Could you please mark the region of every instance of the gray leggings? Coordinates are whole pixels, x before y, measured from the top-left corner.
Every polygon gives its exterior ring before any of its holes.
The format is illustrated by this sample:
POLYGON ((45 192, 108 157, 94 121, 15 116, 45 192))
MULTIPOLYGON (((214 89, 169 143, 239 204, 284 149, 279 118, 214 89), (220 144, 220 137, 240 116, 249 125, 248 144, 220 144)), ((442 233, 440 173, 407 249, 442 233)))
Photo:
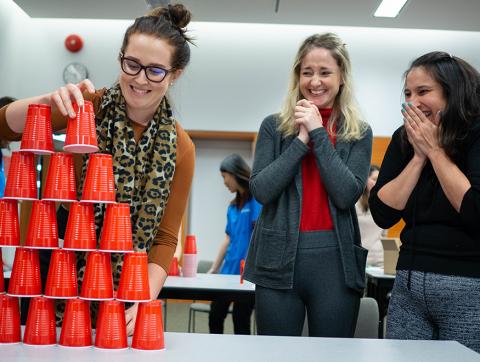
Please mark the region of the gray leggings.
POLYGON ((394 339, 455 340, 480 353, 480 278, 472 278, 444 275, 414 271, 411 272, 411 286, 409 291, 407 287, 408 271, 397 271, 397 273, 388 312, 387 333, 387 338, 394 339))
POLYGON ((355 329, 360 299, 360 294, 346 287, 338 246, 320 247, 298 249, 295 264, 293 288, 285 290, 266 288, 256 285, 256 299, 255 303, 258 334, 269 335, 277 335, 300 336, 302 332, 306 311, 308 318, 309 335, 321 337, 352 337, 355 329))

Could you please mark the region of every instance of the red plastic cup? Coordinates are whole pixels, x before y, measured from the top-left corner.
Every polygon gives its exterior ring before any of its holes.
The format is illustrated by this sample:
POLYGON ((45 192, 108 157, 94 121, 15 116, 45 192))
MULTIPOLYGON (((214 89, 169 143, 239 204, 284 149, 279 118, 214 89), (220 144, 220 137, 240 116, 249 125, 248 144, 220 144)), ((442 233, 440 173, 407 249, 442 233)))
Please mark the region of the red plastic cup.
POLYGON ((136 252, 129 254, 125 254, 116 299, 121 301, 142 302, 149 301, 151 300, 148 280, 148 257, 146 252, 136 252))
POLYGON ((98 317, 96 326, 95 347, 103 349, 124 349, 128 348, 126 328, 125 312, 124 303, 116 300, 100 302, 98 317))
POLYGON ((117 203, 113 204, 107 204, 106 211, 100 239, 100 246, 99 250, 110 252, 133 252, 132 229, 130 215, 130 205, 123 203, 117 203))
POLYGON ((27 233, 25 241, 25 246, 30 248, 49 249, 58 248, 58 231, 57 226, 55 202, 40 200, 36 200, 33 202, 32 211, 30 217, 27 233))
POLYGON ((243 284, 244 280, 243 278, 245 263, 245 259, 242 259, 240 263, 240 284, 243 284))
POLYGON ((197 273, 197 254, 196 239, 194 235, 187 235, 185 242, 182 273, 183 277, 196 277, 197 273))
POLYGON ((48 274, 46 282, 44 296, 49 298, 68 299, 79 297, 78 296, 76 262, 75 252, 61 249, 55 249, 52 253, 48 274))
POLYGON ((23 340, 24 344, 29 345, 55 345, 57 337, 56 332, 54 301, 43 297, 35 297, 30 300, 30 302, 23 340))
POLYGON ((40 266, 38 250, 18 247, 15 252, 15 256, 10 280, 8 290, 8 294, 12 296, 28 296, 32 297, 41 295, 42 290, 40 272, 40 266))
POLYGON ((113 281, 110 257, 110 254, 97 251, 93 251, 88 254, 85 272, 81 290, 80 298, 88 300, 109 300, 113 299, 113 281))
POLYGON ((21 328, 20 323, 19 302, 18 298, 13 297, 6 295, 0 295, 0 344, 15 343, 21 342, 21 328))
POLYGON ((66 347, 88 347, 92 346, 92 332, 90 312, 90 303, 87 301, 79 299, 71 299, 67 301, 60 337, 59 345, 66 347))
POLYGON ((73 155, 71 154, 56 152, 51 157, 44 190, 43 200, 58 201, 67 202, 76 201, 77 193, 74 166, 73 155))
POLYGON ((9 247, 13 247, 20 246, 20 233, 18 213, 18 203, 16 200, 12 200, 0 199, 0 247, 5 246, 9 247))
POLYGON ((186 237, 184 250, 184 254, 197 254, 196 237, 193 235, 187 235, 186 237))
POLYGON ((84 107, 78 107, 77 103, 73 103, 73 107, 76 115, 74 118, 69 118, 67 125, 66 140, 65 138, 64 150, 73 153, 90 153, 99 151, 96 134, 96 129, 94 109, 93 102, 84 100, 84 107))
POLYGON ((112 155, 107 154, 91 154, 88 162, 81 202, 108 203, 115 203, 116 198, 113 171, 112 155))
POLYGON ((155 300, 148 302, 139 304, 132 343, 132 349, 147 350, 161 350, 165 348, 162 315, 162 302, 159 300, 155 300))
POLYGON ((81 250, 85 251, 92 250, 96 250, 96 243, 97 245, 96 236, 94 210, 93 204, 87 203, 74 202, 71 205, 67 224, 64 239, 63 249, 70 250, 81 250))
POLYGON ((21 152, 17 151, 12 153, 9 172, 6 183, 4 194, 4 199, 32 200, 36 200, 37 196, 36 171, 34 163, 34 154, 29 152, 21 152))
POLYGON ((179 276, 180 274, 179 270, 178 261, 177 257, 173 257, 169 268, 168 275, 169 276, 179 276))
POLYGON ((30 104, 27 111, 25 126, 23 131, 20 149, 23 151, 27 151, 39 154, 50 154, 54 152, 54 147, 53 143, 51 119, 50 117, 51 113, 51 109, 49 105, 41 104, 30 104))
POLYGON ((5 287, 4 280, 3 269, 2 252, 0 247, 0 294, 4 294, 5 292, 5 287))

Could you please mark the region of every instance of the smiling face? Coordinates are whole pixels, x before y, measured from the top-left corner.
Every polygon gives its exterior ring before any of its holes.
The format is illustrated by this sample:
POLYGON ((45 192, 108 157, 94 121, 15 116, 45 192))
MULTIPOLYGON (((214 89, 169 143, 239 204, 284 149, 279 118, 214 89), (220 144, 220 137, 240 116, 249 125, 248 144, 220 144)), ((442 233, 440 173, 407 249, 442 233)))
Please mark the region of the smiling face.
MULTIPOLYGON (((120 71, 119 83, 124 97, 126 101, 128 116, 138 122, 142 122, 141 118, 150 117, 154 114, 157 108, 168 90, 170 83, 179 76, 181 71, 175 71, 169 72, 163 81, 159 83, 152 82, 146 78, 145 72, 143 69, 139 74, 132 76, 120 71), (139 117, 134 116, 139 114, 143 115, 139 117)), ((171 69, 171 60, 174 48, 165 41, 156 37, 150 35, 137 33, 131 35, 127 46, 123 53, 124 57, 130 59, 134 60, 144 66, 157 66, 168 70, 171 69)))
POLYGON ((431 122, 435 123, 436 115, 439 111, 442 111, 446 108, 447 102, 440 84, 422 67, 415 67, 409 71, 406 77, 404 93, 406 102, 410 102, 422 111, 431 122))
POLYGON ((320 108, 332 108, 339 91, 341 84, 341 71, 336 61, 332 56, 328 49, 316 47, 309 51, 302 60, 300 67, 300 72, 299 83, 300 91, 304 98, 311 102, 320 108))

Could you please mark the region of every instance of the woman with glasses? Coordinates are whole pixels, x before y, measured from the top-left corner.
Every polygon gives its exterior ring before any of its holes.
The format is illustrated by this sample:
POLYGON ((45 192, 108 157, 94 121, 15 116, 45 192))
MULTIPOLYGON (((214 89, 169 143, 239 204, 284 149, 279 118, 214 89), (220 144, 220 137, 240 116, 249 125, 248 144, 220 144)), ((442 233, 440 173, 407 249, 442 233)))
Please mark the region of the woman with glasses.
MULTIPOLYGON (((72 101, 82 105, 85 99, 93 102, 96 116, 97 134, 100 152, 112 154, 116 185, 116 202, 130 203, 132 212, 133 243, 135 251, 147 251, 149 256, 148 266, 151 298, 156 299, 163 285, 177 242, 179 227, 185 209, 193 175, 195 150, 192 141, 174 117, 166 93, 182 73, 190 58, 189 38, 185 29, 192 15, 183 5, 178 4, 154 9, 145 16, 140 17, 126 30, 119 56, 120 68, 119 82, 110 88, 97 90, 89 79, 77 84, 68 84, 51 93, 15 102, 0 111, 0 137, 12 140, 18 140, 23 129, 28 104, 41 103, 52 105, 52 122, 54 130, 66 129, 67 118, 75 116, 72 101)), ((122 262, 122 254, 112 254, 112 265, 115 286, 118 285, 122 262)), ((127 332, 132 335, 138 306, 136 304, 126 310, 127 332)), ((77 258, 79 281, 83 279, 85 267, 85 254, 77 258)), ((101 227, 104 211, 100 204, 95 204, 97 229, 101 227)), ((80 191, 83 185, 87 156, 82 161, 83 171, 79 183, 80 191)))
POLYGON ((352 337, 355 329, 359 303, 365 285, 365 264, 367 251, 361 247, 355 204, 363 191, 367 180, 370 162, 372 135, 370 127, 361 119, 353 101, 350 59, 344 42, 333 33, 311 35, 301 44, 294 62, 288 94, 281 113, 269 116, 263 121, 258 136, 250 185, 252 194, 263 206, 263 211, 256 224, 246 261, 245 278, 256 284, 256 314, 259 334, 278 335, 301 335, 306 311, 310 336, 335 337, 352 337))

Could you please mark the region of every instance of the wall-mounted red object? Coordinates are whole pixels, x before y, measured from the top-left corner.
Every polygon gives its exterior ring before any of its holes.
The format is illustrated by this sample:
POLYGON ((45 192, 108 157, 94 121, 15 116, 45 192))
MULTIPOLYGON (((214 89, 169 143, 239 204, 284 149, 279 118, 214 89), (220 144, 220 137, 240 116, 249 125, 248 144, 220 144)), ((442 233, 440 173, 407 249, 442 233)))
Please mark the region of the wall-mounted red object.
POLYGON ((83 46, 83 41, 81 37, 79 35, 75 34, 70 34, 65 40, 65 47, 71 52, 77 52, 81 50, 83 46))

